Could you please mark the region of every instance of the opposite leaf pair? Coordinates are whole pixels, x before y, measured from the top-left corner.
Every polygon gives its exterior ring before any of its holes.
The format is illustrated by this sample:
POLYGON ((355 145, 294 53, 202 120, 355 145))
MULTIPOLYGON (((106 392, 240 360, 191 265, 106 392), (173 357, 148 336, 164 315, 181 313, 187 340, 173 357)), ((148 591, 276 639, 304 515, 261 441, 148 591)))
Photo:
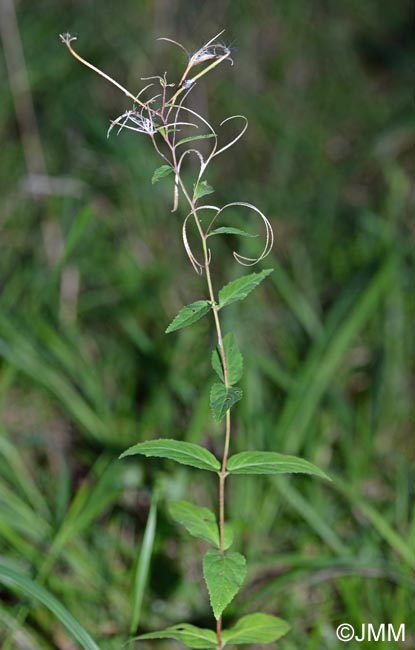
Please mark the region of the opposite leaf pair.
MULTIPOLYGON (((328 476, 318 467, 302 458, 266 451, 246 451, 235 454, 228 459, 226 466, 227 474, 270 474, 300 473, 314 475, 329 480, 328 476)), ((211 452, 197 444, 170 439, 157 439, 136 444, 121 454, 120 458, 138 454, 150 457, 158 457, 172 460, 181 464, 190 466, 207 471, 220 472, 221 468, 220 462, 211 452)))
MULTIPOLYGON (((278 640, 290 630, 289 624, 277 617, 261 613, 256 613, 245 616, 231 628, 222 632, 222 645, 239 645, 251 643, 270 643, 278 640)), ((195 649, 206 649, 217 650, 217 636, 212 630, 199 628, 188 624, 178 624, 164 630, 139 636, 135 640, 172 639, 180 642, 187 647, 195 649)))
MULTIPOLYGON (((272 268, 258 273, 253 273, 233 281, 224 286, 219 292, 219 303, 217 307, 219 309, 236 301, 242 300, 272 272, 272 268)), ((212 301, 204 300, 200 300, 183 307, 166 330, 166 333, 170 333, 194 323, 205 315, 212 309, 213 305, 212 301)))
MULTIPOLYGON (((208 589, 210 600, 215 618, 219 618, 226 607, 233 599, 240 589, 246 576, 246 560, 240 553, 225 553, 220 550, 220 533, 215 514, 207 508, 203 508, 186 501, 179 501, 171 504, 169 508, 170 515, 187 529, 192 536, 206 540, 217 548, 207 551, 203 561, 203 568, 204 578, 208 589)), ((233 541, 233 532, 230 526, 225 523, 224 540, 224 552, 230 547, 233 541)))
MULTIPOLYGON (((224 534, 224 543, 221 551, 219 528, 214 513, 210 510, 185 501, 178 501, 168 506, 171 516, 186 528, 191 535, 205 540, 216 547, 205 554, 203 561, 203 573, 214 615, 217 621, 239 591, 246 577, 246 560, 239 552, 227 552, 233 541, 232 528, 225 523, 224 534)), ((226 465, 226 474, 265 474, 298 473, 314 474, 323 478, 328 478, 319 468, 300 458, 264 451, 237 453, 228 459, 226 465)), ((150 457, 160 457, 200 469, 221 473, 221 463, 210 451, 196 444, 178 440, 161 439, 139 443, 125 451, 121 457, 138 454, 150 457)), ((223 631, 222 647, 229 643, 235 645, 246 643, 266 643, 276 640, 288 631, 289 627, 283 620, 264 614, 255 614, 243 618, 233 629, 223 631)), ((217 637, 212 630, 202 630, 191 625, 184 624, 174 626, 162 631, 139 636, 138 640, 170 638, 179 641, 191 648, 217 648, 217 637)), ((235 351, 235 361, 232 372, 232 379, 237 380, 242 369, 241 361, 235 351)), ((220 373, 220 359, 214 356, 214 368, 220 373)), ((233 337, 229 336, 226 344, 229 351, 234 343, 233 337)))

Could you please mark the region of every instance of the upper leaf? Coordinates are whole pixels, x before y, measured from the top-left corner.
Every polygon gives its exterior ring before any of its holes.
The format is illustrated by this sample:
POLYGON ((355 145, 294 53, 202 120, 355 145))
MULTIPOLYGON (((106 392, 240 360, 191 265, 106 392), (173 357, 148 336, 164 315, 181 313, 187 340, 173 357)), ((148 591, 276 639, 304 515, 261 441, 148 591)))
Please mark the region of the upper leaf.
POLYGON ((214 192, 214 189, 206 182, 208 181, 200 181, 194 189, 194 197, 195 201, 199 200, 201 198, 206 195, 208 195, 214 192))
POLYGON ((217 620, 227 606, 233 599, 240 589, 246 575, 246 560, 241 554, 235 553, 223 554, 215 550, 209 550, 204 557, 203 566, 204 576, 207 586, 214 615, 217 620))
POLYGON ((280 454, 275 452, 261 451, 247 451, 236 454, 230 457, 227 463, 227 472, 234 474, 269 474, 292 473, 302 473, 315 475, 330 480, 328 476, 321 470, 311 463, 301 458, 280 454))
POLYGON ((225 384, 219 383, 215 383, 212 387, 210 395, 210 405, 214 419, 218 422, 223 418, 228 410, 238 401, 242 398, 242 389, 235 387, 226 388, 225 384))
POLYGON ((217 649, 217 642, 216 635, 212 630, 204 629, 188 624, 178 624, 160 631, 144 634, 134 638, 133 640, 169 639, 173 639, 182 643, 189 648, 198 649, 217 649))
POLYGON ((166 330, 166 333, 169 333, 189 325, 195 322, 205 315, 211 308, 211 301, 200 300, 183 307, 166 330))
MULTIPOLYGON (((243 357, 239 350, 235 337, 233 333, 229 333, 223 338, 223 342, 228 372, 228 380, 230 385, 237 383, 242 376, 243 372, 243 357)), ((224 376, 222 360, 218 346, 212 353, 212 366, 222 381, 225 381, 224 376)))
POLYGON ((187 442, 168 439, 159 439, 140 443, 131 447, 121 454, 120 458, 133 455, 140 454, 149 457, 159 457, 173 460, 179 463, 206 470, 213 471, 219 471, 221 467, 220 463, 216 457, 206 449, 195 444, 187 442))
POLYGON ((271 273, 274 269, 269 269, 247 275, 230 282, 219 291, 219 309, 236 301, 242 300, 271 273))
POLYGON ((215 546, 219 546, 219 534, 218 527, 215 515, 209 508, 200 507, 184 500, 175 502, 170 504, 169 509, 170 514, 174 520, 182 524, 188 531, 193 536, 204 539, 215 546))
POLYGON ((187 137, 183 139, 182 139, 176 143, 176 146, 189 142, 216 137, 216 134, 211 133, 209 134, 199 135, 187 137))
POLYGON ((248 643, 269 643, 277 640, 287 633, 290 629, 290 625, 285 621, 279 618, 269 615, 261 613, 257 613, 248 615, 239 620, 237 624, 230 629, 223 631, 222 638, 225 643, 230 643, 236 645, 248 643))
POLYGON ((230 234, 247 237, 251 238, 255 238, 258 236, 247 232, 234 227, 220 227, 209 232, 208 237, 216 235, 225 234, 230 234))
POLYGON ((155 170, 152 177, 151 181, 153 185, 159 181, 162 178, 174 172, 170 165, 162 165, 155 170))

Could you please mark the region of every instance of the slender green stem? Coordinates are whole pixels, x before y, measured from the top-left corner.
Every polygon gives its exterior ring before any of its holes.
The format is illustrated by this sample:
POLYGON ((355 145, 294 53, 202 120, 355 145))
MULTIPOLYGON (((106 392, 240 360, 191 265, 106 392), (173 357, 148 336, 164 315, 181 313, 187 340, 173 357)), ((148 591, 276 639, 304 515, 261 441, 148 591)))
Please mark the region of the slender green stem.
MULTIPOLYGON (((204 233, 197 214, 194 195, 191 197, 186 188, 180 175, 177 163, 175 148, 171 144, 167 135, 165 140, 171 149, 175 174, 184 195, 189 204, 192 213, 202 242, 205 270, 209 296, 213 306, 213 313, 218 343, 219 351, 221 357, 223 369, 225 386, 229 389, 229 379, 227 361, 223 341, 222 331, 219 314, 219 308, 215 297, 210 269, 210 262, 209 253, 206 241, 206 235, 204 233)), ((219 473, 219 529, 220 543, 219 548, 222 555, 225 551, 224 545, 225 512, 225 492, 226 468, 229 451, 231 431, 231 418, 229 409, 226 413, 225 438, 221 469, 219 473)), ((222 616, 217 621, 217 646, 218 650, 222 650, 222 616)))

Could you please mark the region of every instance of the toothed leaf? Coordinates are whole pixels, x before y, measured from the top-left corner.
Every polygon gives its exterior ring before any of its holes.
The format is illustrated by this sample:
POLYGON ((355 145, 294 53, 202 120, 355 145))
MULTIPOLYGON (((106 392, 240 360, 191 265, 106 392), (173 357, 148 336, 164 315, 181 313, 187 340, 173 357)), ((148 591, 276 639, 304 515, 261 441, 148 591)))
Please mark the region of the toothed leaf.
POLYGON ((138 636, 133 639, 139 641, 143 640, 162 639, 172 639, 182 643, 187 647, 198 650, 207 649, 217 649, 217 640, 216 635, 212 630, 199 628, 189 624, 178 624, 159 631, 145 634, 138 636))
POLYGON ((246 576, 246 560, 240 553, 227 553, 223 554, 215 550, 211 550, 206 553, 203 563, 203 568, 204 576, 207 586, 214 615, 217 620, 239 591, 243 583, 246 576))
POLYGON ((204 300, 200 300, 183 307, 166 330, 166 334, 172 332, 187 326, 197 321, 210 311, 212 302, 204 300))
POLYGON ((210 395, 210 405, 214 419, 218 422, 223 418, 228 410, 238 401, 242 398, 242 389, 235 387, 226 388, 224 384, 220 383, 215 383, 212 387, 210 395))
POLYGON ((245 299, 249 293, 259 285, 274 269, 269 269, 260 272, 247 275, 230 282, 219 291, 219 309, 234 302, 245 299))
POLYGON ((194 188, 195 192, 194 196, 195 200, 196 201, 203 197, 203 196, 208 195, 214 192, 214 189, 206 182, 208 181, 202 181, 200 182, 199 182, 196 188, 194 188))
POLYGON ((271 615, 260 613, 255 613, 241 618, 232 628, 223 631, 222 638, 226 644, 238 645, 250 643, 270 643, 275 641, 282 637, 290 630, 290 626, 286 621, 271 615))
POLYGON ((181 524, 187 529, 189 533, 195 537, 201 538, 209 542, 215 546, 219 545, 219 533, 216 518, 213 512, 207 508, 201 507, 184 500, 171 503, 169 507, 169 512, 173 519, 181 524))
POLYGON ((168 165, 162 165, 155 170, 152 176, 151 182, 153 185, 159 181, 160 179, 173 173, 173 169, 168 165))
MULTIPOLYGON (((242 376, 243 372, 243 358, 238 347, 235 337, 233 333, 229 333, 223 338, 223 342, 228 372, 228 380, 231 385, 237 383, 242 376)), ((218 346, 212 353, 212 366, 222 381, 225 381, 224 376, 222 360, 218 346)))
POLYGON ((280 454, 275 452, 259 451, 247 451, 236 454, 230 457, 227 463, 227 472, 234 474, 269 474, 292 473, 302 473, 315 475, 330 480, 328 476, 321 470, 311 463, 301 458, 297 457, 280 454))
POLYGON ((159 457, 175 461, 182 464, 202 469, 216 472, 220 470, 221 465, 217 458, 210 452, 206 449, 198 445, 187 442, 168 439, 157 439, 136 444, 125 451, 120 457, 121 458, 138 454, 148 457, 159 457))
MULTIPOLYGON (((169 513, 174 520, 184 526, 192 536, 203 539, 209 542, 213 545, 219 548, 220 542, 219 530, 215 514, 207 508, 201 507, 187 501, 181 500, 170 504, 169 509, 169 513)), ((225 549, 229 548, 233 541, 233 530, 229 524, 225 524, 224 537, 224 543, 225 549)))

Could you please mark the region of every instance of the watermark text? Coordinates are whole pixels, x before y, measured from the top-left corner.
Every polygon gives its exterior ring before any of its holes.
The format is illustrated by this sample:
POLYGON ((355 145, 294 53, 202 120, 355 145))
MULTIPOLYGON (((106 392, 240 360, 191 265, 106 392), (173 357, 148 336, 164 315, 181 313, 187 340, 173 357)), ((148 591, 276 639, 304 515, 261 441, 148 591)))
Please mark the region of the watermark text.
POLYGON ((337 627, 336 634, 338 639, 343 642, 348 642, 353 640, 357 642, 370 641, 396 642, 400 641, 405 642, 405 624, 402 624, 397 627, 390 623, 382 623, 378 625, 375 625, 371 623, 363 624, 357 628, 348 623, 342 623, 337 627))

